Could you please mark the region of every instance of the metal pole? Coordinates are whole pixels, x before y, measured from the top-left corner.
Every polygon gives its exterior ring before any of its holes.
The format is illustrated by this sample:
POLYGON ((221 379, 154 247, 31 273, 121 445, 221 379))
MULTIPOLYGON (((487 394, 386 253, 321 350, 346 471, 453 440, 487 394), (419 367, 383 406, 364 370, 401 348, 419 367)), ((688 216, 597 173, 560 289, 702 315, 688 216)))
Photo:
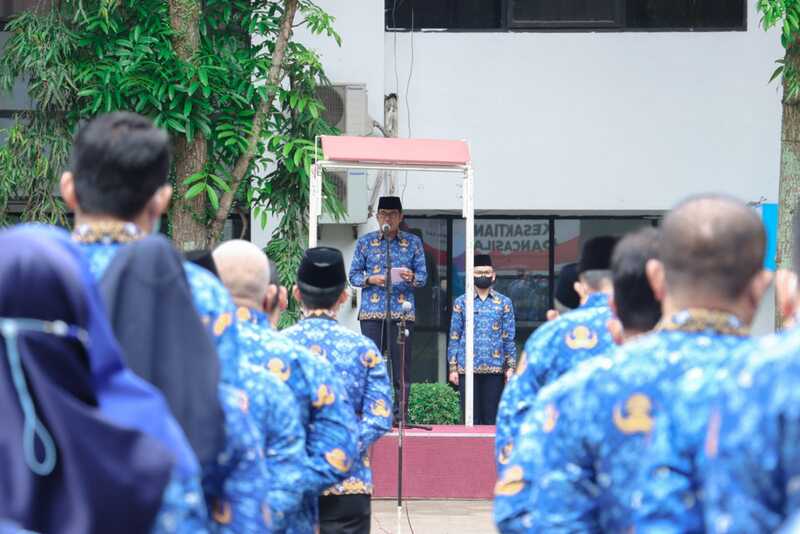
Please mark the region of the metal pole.
POLYGON ((474 393, 473 389, 474 327, 474 211, 473 184, 473 171, 470 164, 465 173, 463 194, 464 198, 463 215, 466 220, 466 229, 465 258, 466 267, 465 272, 465 384, 465 424, 468 428, 473 426, 473 401, 474 393))
POLYGON ((308 247, 312 248, 317 246, 318 225, 318 219, 321 209, 321 188, 320 169, 318 164, 313 164, 311 170, 311 175, 309 183, 309 221, 308 219, 309 228, 308 247))

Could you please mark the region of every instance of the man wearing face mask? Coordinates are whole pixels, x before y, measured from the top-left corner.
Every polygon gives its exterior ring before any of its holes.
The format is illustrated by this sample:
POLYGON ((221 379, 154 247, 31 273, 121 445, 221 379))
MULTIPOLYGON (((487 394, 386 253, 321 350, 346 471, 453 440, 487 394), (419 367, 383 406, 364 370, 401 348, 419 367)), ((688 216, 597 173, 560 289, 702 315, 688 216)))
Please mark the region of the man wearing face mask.
MULTIPOLYGON (((474 261, 474 352, 473 369, 474 375, 473 412, 475 425, 494 425, 499 402, 504 386, 504 374, 507 380, 513 375, 516 362, 515 329, 514 309, 511 299, 492 289, 496 276, 490 255, 476 255, 474 261)), ((449 381, 459 386, 462 414, 465 406, 465 338, 464 331, 466 294, 454 300, 448 349, 449 381)))

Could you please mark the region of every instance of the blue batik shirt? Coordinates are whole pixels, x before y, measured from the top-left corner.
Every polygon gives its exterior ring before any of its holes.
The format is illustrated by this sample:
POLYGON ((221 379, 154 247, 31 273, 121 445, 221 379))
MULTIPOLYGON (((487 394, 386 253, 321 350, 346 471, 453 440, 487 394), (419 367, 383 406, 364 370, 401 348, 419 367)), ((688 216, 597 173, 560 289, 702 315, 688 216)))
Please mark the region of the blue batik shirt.
MULTIPOLYGON (((628 532, 634 527, 634 514, 641 505, 642 466, 653 448, 653 435, 659 425, 666 424, 680 382, 697 376, 717 373, 734 351, 748 340, 740 322, 731 315, 701 310, 680 312, 660 324, 656 333, 643 337, 601 357, 587 362, 550 390, 544 391, 522 425, 516 447, 502 472, 495 490, 495 514, 502 532, 628 532)), ((688 495, 686 500, 696 499, 698 495, 688 495)), ((681 532, 693 532, 695 526, 681 532)), ((691 526, 691 519, 683 522, 691 526)))
POLYGON ((250 364, 248 355, 259 354, 267 358, 266 349, 261 342, 261 336, 254 334, 251 323, 242 321, 240 317, 249 318, 249 310, 240 307, 237 311, 237 327, 239 331, 239 348, 243 358, 239 361, 222 362, 222 381, 241 385, 240 402, 258 426, 264 437, 264 451, 268 477, 264 517, 269 519, 269 530, 282 533, 286 528, 288 519, 301 510, 308 461, 305 448, 305 431, 301 422, 298 407, 291 390, 273 374, 262 367, 250 364))
MULTIPOLYGON (((390 276, 386 273, 386 240, 379 231, 364 234, 357 242, 349 273, 350 284, 354 287, 362 288, 359 320, 384 320, 386 313, 386 288, 367 284, 368 277, 374 275, 390 276)), ((427 272, 423 244, 421 239, 415 235, 404 231, 399 231, 396 237, 390 241, 392 268, 406 267, 415 273, 415 277, 412 283, 401 281, 392 284, 392 299, 390 310, 393 320, 403 317, 409 321, 415 321, 414 288, 425 286, 427 279, 427 272), (402 308, 403 302, 410 302, 412 306, 410 313, 403 313, 402 308)))
POLYGON ((703 454, 706 465, 704 482, 706 531, 714 534, 774 532, 784 523, 800 512, 800 378, 800 326, 784 333, 773 335, 758 340, 744 350, 732 380, 724 387, 721 401, 712 409, 703 454))
MULTIPOLYGON (((491 288, 486 299, 481 299, 476 292, 474 298, 474 314, 473 371, 479 374, 495 374, 503 372, 503 368, 514 369, 516 364, 515 325, 514 309, 511 299, 491 288)), ((448 350, 449 372, 465 373, 465 294, 457 298, 453 305, 448 350)))
POLYGON ((334 318, 323 315, 306 317, 297 324, 283 332, 289 338, 331 363, 336 370, 339 379, 347 391, 348 398, 358 422, 358 447, 359 457, 347 479, 326 490, 325 495, 371 494, 373 488, 368 453, 369 447, 380 437, 392 428, 392 387, 388 376, 386 364, 374 343, 367 338, 339 325, 334 318))
POLYGON ((285 336, 273 330, 266 315, 259 310, 239 308, 237 315, 246 336, 257 337, 264 350, 248 354, 249 364, 269 370, 293 392, 299 412, 301 424, 306 432, 306 453, 308 457, 308 468, 304 477, 304 498, 301 510, 287 519, 290 533, 306 533, 314 531, 318 520, 318 496, 325 489, 345 480, 359 456, 357 442, 357 425, 353 411, 348 402, 346 390, 341 384, 332 365, 285 336))
POLYGON ((499 468, 506 462, 514 447, 513 442, 521 424, 540 389, 585 360, 603 354, 613 347, 613 340, 606 326, 612 316, 607 293, 594 293, 578 308, 538 328, 528 339, 518 363, 516 373, 505 387, 498 409, 496 428, 495 457, 499 468))
MULTIPOLYGON (((206 270, 189 262, 184 262, 184 268, 196 310, 209 330, 222 364, 233 361, 240 361, 237 330, 233 327, 235 307, 229 294, 220 281, 206 270)), ((261 497, 252 495, 246 489, 257 482, 252 480, 264 473, 265 466, 252 465, 264 462, 263 453, 256 462, 246 455, 233 456, 249 464, 236 468, 231 466, 225 454, 221 454, 216 465, 201 465, 203 473, 203 489, 207 491, 224 482, 224 490, 233 493, 222 495, 222 489, 214 490, 214 495, 205 497, 223 498, 230 504, 230 515, 237 519, 251 517, 250 510, 261 507, 261 497), (219 473, 225 473, 233 479, 223 480, 219 473), (245 488, 237 492, 238 487, 245 488)), ((100 225, 83 225, 77 228, 73 236, 79 242, 95 278, 99 280, 113 259, 117 251, 126 243, 142 237, 142 233, 132 224, 109 224, 100 225)), ((228 400, 229 394, 220 388, 220 399, 226 416, 225 427, 226 436, 238 437, 238 429, 231 426, 247 416, 239 415, 228 400)), ((240 444, 235 440, 225 445, 229 456, 236 450, 247 449, 248 444, 240 444)), ((264 524, 260 516, 251 528, 264 529, 264 524)), ((180 502, 192 502, 190 497, 180 502)), ((188 487, 187 492, 191 493, 195 490, 188 487)))

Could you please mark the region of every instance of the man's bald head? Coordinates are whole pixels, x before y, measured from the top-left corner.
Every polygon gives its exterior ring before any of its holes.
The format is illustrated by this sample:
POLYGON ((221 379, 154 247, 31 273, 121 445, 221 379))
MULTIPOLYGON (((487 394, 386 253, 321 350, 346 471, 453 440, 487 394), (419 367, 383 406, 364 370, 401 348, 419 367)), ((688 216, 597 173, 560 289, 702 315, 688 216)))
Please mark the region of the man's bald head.
POLYGON ((661 228, 661 260, 664 265, 666 280, 669 292, 674 293, 709 295, 720 299, 735 300, 744 293, 755 276, 762 270, 766 238, 763 226, 755 212, 736 199, 720 195, 704 195, 687 199, 674 208, 664 219, 661 228))
POLYGON ((262 306, 266 296, 270 281, 270 270, 268 258, 260 248, 250 242, 242 240, 230 240, 220 245, 213 251, 213 258, 222 281, 237 302, 248 301, 253 305, 262 306))

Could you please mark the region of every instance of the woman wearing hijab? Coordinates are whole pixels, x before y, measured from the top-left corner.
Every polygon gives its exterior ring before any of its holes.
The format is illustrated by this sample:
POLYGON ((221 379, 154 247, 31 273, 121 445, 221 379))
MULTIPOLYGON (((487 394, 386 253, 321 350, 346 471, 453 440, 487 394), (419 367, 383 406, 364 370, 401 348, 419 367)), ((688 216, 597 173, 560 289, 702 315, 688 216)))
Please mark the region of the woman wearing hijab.
POLYGON ((199 485, 197 461, 159 393, 124 367, 90 272, 66 233, 46 227, 27 226, 0 233, 0 363, 0 455, 4 463, 0 473, 0 518, 27 530, 61 534, 86 533, 196 532, 205 530, 206 518, 199 485))

